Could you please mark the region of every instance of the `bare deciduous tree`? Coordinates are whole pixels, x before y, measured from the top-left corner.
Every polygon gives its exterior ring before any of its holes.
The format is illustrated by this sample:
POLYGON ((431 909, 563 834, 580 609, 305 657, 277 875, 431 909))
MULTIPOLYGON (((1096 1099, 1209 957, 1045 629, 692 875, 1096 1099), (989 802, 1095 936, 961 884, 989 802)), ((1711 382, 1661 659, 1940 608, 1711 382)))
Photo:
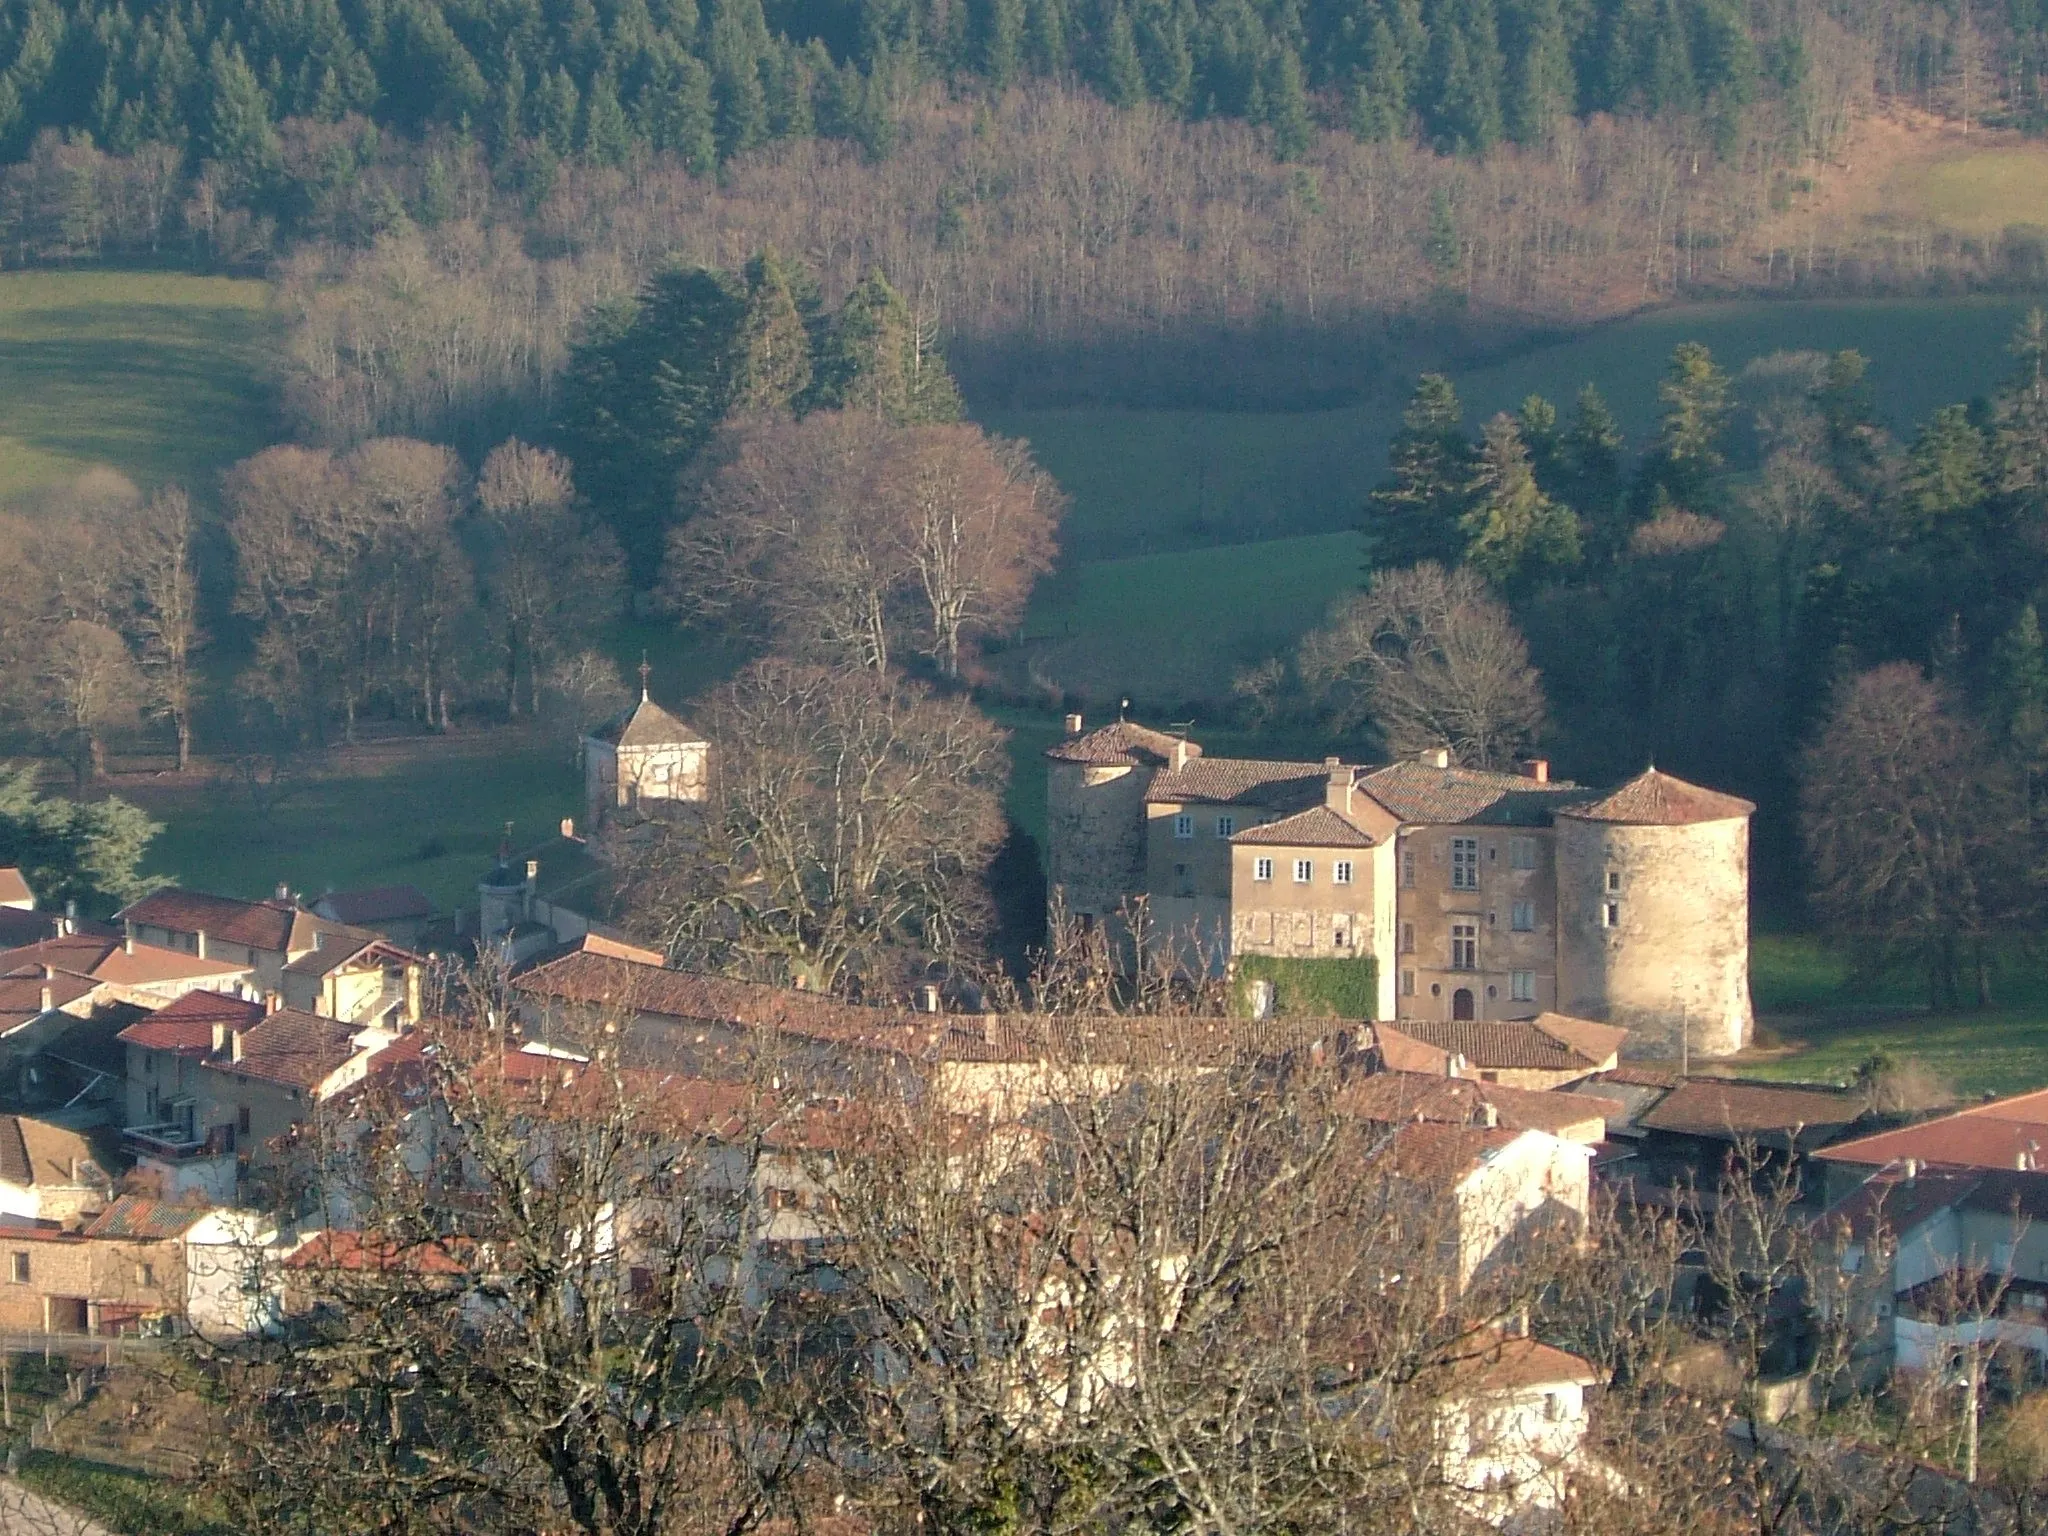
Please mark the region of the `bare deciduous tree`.
POLYGON ((1957 1005, 1962 969, 1969 964, 1976 1001, 1988 1002, 1990 940, 2020 924, 2031 907, 2028 816, 2023 791, 1943 688, 1903 661, 1848 678, 1839 686, 1825 727, 1804 755, 1801 792, 1802 819, 1816 906, 1838 935, 1914 954, 1923 965, 1934 1006, 1957 1005))
POLYGON ((950 957, 972 946, 986 922, 983 874, 1003 835, 1001 792, 1008 771, 1001 736, 965 699, 939 697, 914 682, 857 668, 836 670, 772 658, 753 665, 702 709, 701 722, 720 748, 717 781, 707 815, 668 823, 633 856, 622 889, 644 927, 659 934, 672 953, 718 968, 737 967, 819 990, 888 983, 883 968, 911 953, 950 957))
POLYGON ((1500 769, 1540 737, 1544 720, 1543 692, 1523 639, 1506 610, 1474 572, 1426 563, 1412 568, 1378 572, 1366 592, 1338 603, 1326 624, 1303 640, 1297 665, 1306 684, 1327 707, 1340 728, 1370 720, 1396 754, 1447 745, 1462 764, 1500 769))
POLYGON ((189 498, 181 488, 170 486, 159 491, 126 522, 125 549, 133 591, 129 624, 138 639, 152 709, 171 724, 177 742, 177 768, 181 774, 190 767, 195 684, 193 654, 206 642, 199 615, 199 592, 192 552, 196 526, 189 498))

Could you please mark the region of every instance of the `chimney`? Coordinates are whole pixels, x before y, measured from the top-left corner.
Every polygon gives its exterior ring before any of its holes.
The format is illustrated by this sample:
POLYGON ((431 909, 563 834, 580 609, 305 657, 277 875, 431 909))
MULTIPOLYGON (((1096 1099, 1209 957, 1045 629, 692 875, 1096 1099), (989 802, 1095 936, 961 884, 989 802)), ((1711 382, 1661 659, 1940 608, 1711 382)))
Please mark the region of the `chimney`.
POLYGON ((282 1009, 282 998, 280 992, 270 991, 265 993, 263 997, 265 1015, 276 1013, 282 1009))
POLYGON ((124 934, 123 945, 123 950, 126 955, 132 956, 135 951, 135 941, 131 930, 124 934))
POLYGON ((1079 736, 1083 731, 1083 715, 1077 712, 1066 714, 1064 719, 1065 733, 1069 738, 1079 736))
POLYGON ((1171 758, 1171 767, 1176 770, 1184 767, 1190 756, 1189 744, 1185 738, 1177 738, 1174 743, 1171 758))
POLYGON ((228 1038, 231 1032, 230 1027, 227 1023, 217 1021, 212 1026, 212 1050, 216 1053, 228 1048, 228 1038))
POLYGON ((244 1033, 239 1031, 230 1031, 229 1044, 232 1062, 239 1063, 243 1060, 244 1052, 244 1033))
POLYGON ((921 1010, 932 1015, 940 1012, 940 989, 936 984, 928 983, 921 988, 921 1010))
POLYGON ((77 902, 75 898, 65 900, 64 915, 67 920, 75 922, 78 915, 77 902))
POLYGON ((1549 780, 1549 762, 1547 758, 1536 757, 1523 760, 1517 765, 1520 775, 1538 784, 1547 784, 1549 780))
POLYGON ((1446 1056, 1446 1076, 1451 1077, 1462 1077, 1468 1062, 1459 1052, 1448 1052, 1446 1056))
POLYGON ((53 989, 46 983, 40 990, 40 1012, 47 1013, 52 1011, 54 1007, 53 989))
POLYGON ((530 859, 525 864, 525 882, 530 892, 536 884, 539 866, 539 861, 530 859))
POLYGON ((575 823, 573 818, 566 817, 561 820, 560 827, 560 835, 563 840, 573 840, 575 836, 575 823))
POLYGON ((197 957, 203 959, 208 958, 207 943, 207 936, 203 929, 195 932, 195 947, 194 952, 197 957))
POLYGON ((1902 1182, 1910 1184, 1916 1180, 1920 1165, 1918 1159, 1909 1157, 1904 1160, 1902 1170, 1902 1182))
POLYGON ((1336 759, 1326 759, 1327 778, 1326 791, 1326 807, 1348 816, 1352 809, 1354 774, 1350 767, 1339 765, 1336 759))
POLYGON ((1482 1127, 1488 1129, 1498 1129, 1498 1109, 1491 1101, 1485 1101, 1479 1107, 1479 1122, 1482 1127))
POLYGON ((1439 768, 1448 768, 1450 764, 1450 751, 1445 745, 1422 750, 1417 760, 1424 765, 1439 768))

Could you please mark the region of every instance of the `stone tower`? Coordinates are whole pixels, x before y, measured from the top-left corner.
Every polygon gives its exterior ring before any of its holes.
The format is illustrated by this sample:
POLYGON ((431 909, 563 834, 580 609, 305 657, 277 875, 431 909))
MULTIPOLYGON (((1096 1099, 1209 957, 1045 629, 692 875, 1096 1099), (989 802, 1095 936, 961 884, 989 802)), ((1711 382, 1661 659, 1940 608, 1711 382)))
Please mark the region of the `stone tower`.
POLYGON ((1753 1022, 1748 983, 1748 840, 1752 803, 1684 782, 1652 768, 1603 797, 1556 811, 1558 1010, 1631 1028, 1635 1047, 1646 1054, 1704 1057, 1728 1055, 1747 1044, 1753 1022))
POLYGON ((1062 892, 1070 914, 1100 921, 1114 916, 1128 899, 1145 891, 1146 827, 1144 796, 1158 770, 1201 754, 1200 747, 1192 742, 1122 720, 1083 734, 1080 714, 1066 716, 1067 738, 1048 750, 1048 890, 1062 892))

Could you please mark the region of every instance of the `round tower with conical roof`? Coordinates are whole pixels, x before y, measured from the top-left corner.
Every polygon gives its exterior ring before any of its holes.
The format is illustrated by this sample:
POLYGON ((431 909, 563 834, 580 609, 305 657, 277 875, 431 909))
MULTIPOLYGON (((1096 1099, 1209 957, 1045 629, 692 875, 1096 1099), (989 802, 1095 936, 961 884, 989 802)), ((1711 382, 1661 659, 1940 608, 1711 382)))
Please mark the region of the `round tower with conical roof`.
POLYGON ((1627 1026, 1638 1053, 1705 1058, 1731 1054, 1748 1044, 1753 1021, 1748 981, 1748 859, 1751 802, 1688 783, 1652 768, 1607 795, 1558 810, 1555 819, 1558 931, 1558 1009, 1565 1013, 1627 1026))

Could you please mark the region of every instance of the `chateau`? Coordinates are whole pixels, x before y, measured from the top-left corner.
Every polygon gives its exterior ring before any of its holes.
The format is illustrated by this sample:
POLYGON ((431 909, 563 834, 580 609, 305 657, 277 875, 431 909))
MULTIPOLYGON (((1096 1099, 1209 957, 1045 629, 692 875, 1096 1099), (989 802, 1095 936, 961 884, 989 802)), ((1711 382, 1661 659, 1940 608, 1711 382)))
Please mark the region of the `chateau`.
POLYGON ((1611 792, 1551 780, 1540 758, 1508 774, 1455 767, 1443 750, 1382 766, 1208 758, 1195 741, 1122 720, 1086 733, 1071 714, 1065 739, 1048 750, 1048 884, 1084 922, 1115 922, 1141 897, 1149 914, 1148 943, 1173 947, 1185 962, 1218 973, 1240 955, 1376 961, 1379 1019, 1524 1020, 1552 1011, 1629 1027, 1639 1049, 1714 1057, 1745 1045, 1752 1021, 1748 984, 1748 802, 1650 769, 1611 792))

